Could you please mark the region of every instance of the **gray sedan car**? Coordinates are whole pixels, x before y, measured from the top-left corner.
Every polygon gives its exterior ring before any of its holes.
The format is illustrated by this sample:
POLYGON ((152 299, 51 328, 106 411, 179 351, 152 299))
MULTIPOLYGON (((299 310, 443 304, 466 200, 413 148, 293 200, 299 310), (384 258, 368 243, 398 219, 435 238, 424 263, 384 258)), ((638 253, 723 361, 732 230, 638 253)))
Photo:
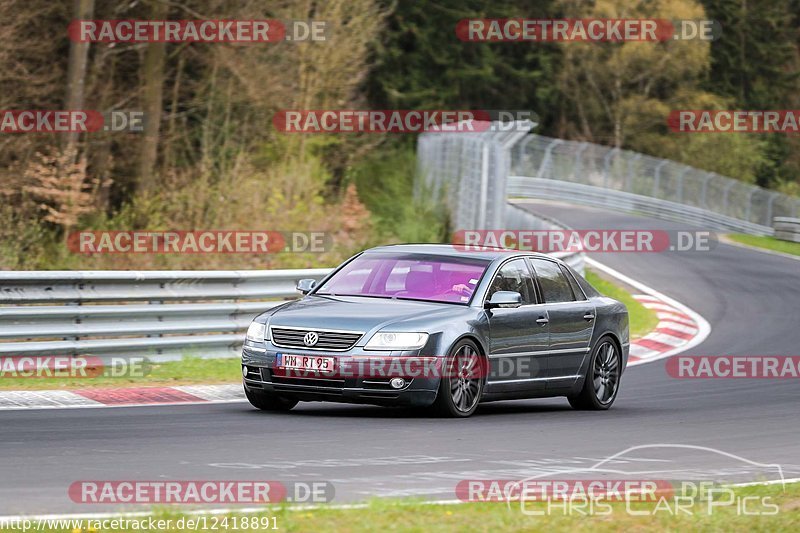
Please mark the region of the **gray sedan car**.
POLYGON ((615 402, 629 350, 628 312, 622 303, 599 294, 588 282, 565 263, 548 255, 505 250, 468 250, 452 245, 395 245, 369 249, 348 260, 319 282, 301 279, 297 285, 304 298, 274 308, 256 318, 249 328, 241 355, 245 394, 253 406, 265 410, 289 410, 300 401, 328 401, 430 407, 444 416, 467 417, 474 413, 479 403, 500 400, 564 396, 577 409, 606 410, 615 402))

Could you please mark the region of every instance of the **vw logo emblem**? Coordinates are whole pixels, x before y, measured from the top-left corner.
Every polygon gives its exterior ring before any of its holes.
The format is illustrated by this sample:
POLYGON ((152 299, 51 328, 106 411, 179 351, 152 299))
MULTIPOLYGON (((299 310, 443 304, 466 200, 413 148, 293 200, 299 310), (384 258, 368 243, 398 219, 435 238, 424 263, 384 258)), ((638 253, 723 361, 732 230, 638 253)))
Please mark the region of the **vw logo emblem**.
POLYGON ((319 335, 315 332, 311 331, 305 334, 303 341, 305 345, 310 347, 316 345, 319 339, 319 335))

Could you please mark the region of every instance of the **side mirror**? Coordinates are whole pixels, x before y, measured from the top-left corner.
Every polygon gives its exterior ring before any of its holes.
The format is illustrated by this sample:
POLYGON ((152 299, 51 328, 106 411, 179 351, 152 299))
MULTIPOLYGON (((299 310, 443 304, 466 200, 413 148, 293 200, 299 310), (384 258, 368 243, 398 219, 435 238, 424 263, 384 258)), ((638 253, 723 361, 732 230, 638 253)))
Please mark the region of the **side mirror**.
POLYGON ((522 297, 519 292, 511 291, 497 291, 492 296, 489 301, 486 302, 485 306, 487 309, 498 308, 516 308, 522 306, 522 297))
POLYGON ((296 289, 304 295, 308 294, 316 285, 316 280, 312 279, 300 279, 297 284, 296 289))

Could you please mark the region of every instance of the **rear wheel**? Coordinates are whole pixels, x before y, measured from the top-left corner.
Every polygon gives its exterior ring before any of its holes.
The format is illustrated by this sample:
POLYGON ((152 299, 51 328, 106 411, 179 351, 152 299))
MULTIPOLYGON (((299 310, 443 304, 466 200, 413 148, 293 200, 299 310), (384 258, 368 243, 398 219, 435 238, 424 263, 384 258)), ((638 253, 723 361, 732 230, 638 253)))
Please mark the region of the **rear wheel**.
POLYGON ((299 401, 259 391, 251 390, 245 388, 245 393, 248 400, 253 406, 261 410, 270 411, 290 411, 299 401))
POLYGON ((583 387, 578 394, 567 397, 573 408, 583 410, 608 410, 614 402, 618 392, 621 373, 621 355, 614 341, 609 337, 604 337, 595 345, 583 387))
POLYGON ((475 343, 469 340, 462 340, 452 348, 444 363, 444 367, 436 399, 432 407, 439 415, 449 417, 467 417, 472 415, 476 410, 483 391, 485 372, 482 372, 484 361, 475 343))

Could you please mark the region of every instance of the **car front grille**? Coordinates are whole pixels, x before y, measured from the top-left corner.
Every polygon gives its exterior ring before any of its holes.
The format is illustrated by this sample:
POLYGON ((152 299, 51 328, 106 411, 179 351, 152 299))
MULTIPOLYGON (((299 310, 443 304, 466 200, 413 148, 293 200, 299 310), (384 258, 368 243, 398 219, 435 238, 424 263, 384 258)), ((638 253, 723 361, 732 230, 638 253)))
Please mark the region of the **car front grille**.
POLYGON ((363 334, 356 332, 347 332, 323 330, 301 329, 275 327, 271 328, 272 342, 277 346, 305 349, 337 351, 346 351, 353 347, 363 334), (312 346, 307 346, 304 342, 304 336, 310 332, 315 332, 318 336, 318 342, 312 346))

